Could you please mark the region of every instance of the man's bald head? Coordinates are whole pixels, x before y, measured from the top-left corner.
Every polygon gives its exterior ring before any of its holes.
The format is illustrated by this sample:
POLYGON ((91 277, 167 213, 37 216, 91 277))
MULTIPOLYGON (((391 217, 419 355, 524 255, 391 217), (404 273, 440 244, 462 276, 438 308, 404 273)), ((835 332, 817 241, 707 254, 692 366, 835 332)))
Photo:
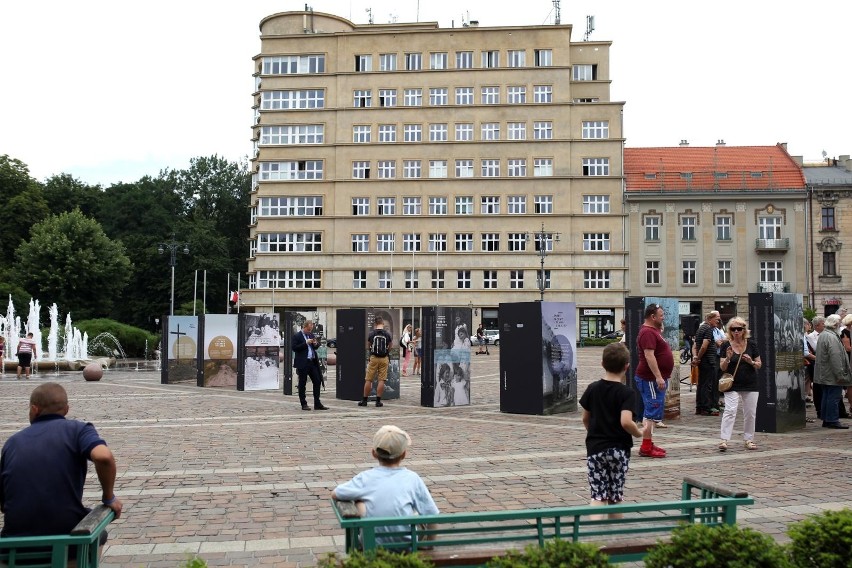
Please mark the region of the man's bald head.
POLYGON ((60 384, 53 382, 49 382, 40 385, 34 389, 30 396, 31 416, 31 420, 35 417, 50 414, 58 414, 65 415, 68 410, 68 402, 67 393, 64 388, 60 384))

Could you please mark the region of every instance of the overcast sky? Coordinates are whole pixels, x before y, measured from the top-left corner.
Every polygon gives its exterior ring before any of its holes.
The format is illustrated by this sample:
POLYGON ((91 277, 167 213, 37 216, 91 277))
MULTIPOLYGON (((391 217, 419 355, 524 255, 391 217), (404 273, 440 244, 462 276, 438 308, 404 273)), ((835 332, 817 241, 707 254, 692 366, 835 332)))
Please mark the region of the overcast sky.
MULTIPOLYGON (((259 21, 272 13, 303 9, 306 3, 284 0, 149 0, 145 2, 90 0, 0 1, 0 152, 24 161, 36 179, 67 172, 87 183, 109 184, 157 175, 162 168, 183 169, 192 157, 216 154, 235 161, 250 154, 252 59, 260 50, 259 21)), ((574 25, 572 40, 582 41, 587 15, 595 15, 596 28, 590 39, 612 41, 612 99, 625 101, 625 131, 628 146, 676 146, 682 138, 694 145, 712 145, 722 138, 730 145, 769 145, 787 141, 789 153, 814 161, 852 152, 852 115, 849 96, 852 1, 773 2, 761 0, 718 0, 711 2, 605 0, 561 1, 561 23, 574 25)), ((438 21, 441 27, 461 26, 463 20, 478 20, 481 26, 553 24, 553 0, 506 1, 502 0, 317 0, 310 4, 315 11, 333 13, 365 25, 370 6, 375 23, 419 21, 438 21)))

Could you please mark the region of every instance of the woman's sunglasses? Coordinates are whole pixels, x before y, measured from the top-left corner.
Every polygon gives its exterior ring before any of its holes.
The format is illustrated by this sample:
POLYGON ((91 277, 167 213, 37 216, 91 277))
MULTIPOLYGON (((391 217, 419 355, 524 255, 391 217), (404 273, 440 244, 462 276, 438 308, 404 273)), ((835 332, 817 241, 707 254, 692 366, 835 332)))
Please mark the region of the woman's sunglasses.
POLYGON ((733 332, 739 332, 744 331, 744 328, 742 327, 732 327, 729 329, 733 332))

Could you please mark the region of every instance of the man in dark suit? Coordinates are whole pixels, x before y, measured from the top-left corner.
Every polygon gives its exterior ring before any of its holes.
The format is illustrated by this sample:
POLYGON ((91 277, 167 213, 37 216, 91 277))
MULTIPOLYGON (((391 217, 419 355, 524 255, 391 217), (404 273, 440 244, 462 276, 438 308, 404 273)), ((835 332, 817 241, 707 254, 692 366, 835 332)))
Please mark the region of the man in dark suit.
POLYGON ((318 355, 316 350, 319 346, 319 342, 312 333, 314 322, 306 319, 302 325, 302 329, 293 335, 291 344, 294 354, 294 365, 297 371, 298 379, 298 393, 302 410, 310 412, 311 408, 307 403, 306 396, 306 385, 308 376, 310 376, 313 388, 314 410, 325 410, 329 409, 320 402, 320 389, 322 380, 320 371, 318 355))

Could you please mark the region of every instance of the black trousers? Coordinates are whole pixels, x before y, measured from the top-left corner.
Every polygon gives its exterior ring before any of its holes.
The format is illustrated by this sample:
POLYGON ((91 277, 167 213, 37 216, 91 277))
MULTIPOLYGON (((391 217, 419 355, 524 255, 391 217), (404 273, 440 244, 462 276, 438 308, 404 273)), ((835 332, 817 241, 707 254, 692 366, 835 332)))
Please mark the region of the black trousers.
POLYGON ((297 369, 298 383, 298 395, 302 405, 307 405, 306 394, 307 377, 310 377, 312 383, 313 391, 314 406, 320 406, 320 392, 322 380, 318 359, 316 358, 308 361, 307 367, 297 369))
POLYGON ((719 399, 718 386, 717 365, 714 363, 705 363, 703 357, 699 367, 699 377, 696 392, 696 411, 708 411, 712 408, 717 408, 719 399))

